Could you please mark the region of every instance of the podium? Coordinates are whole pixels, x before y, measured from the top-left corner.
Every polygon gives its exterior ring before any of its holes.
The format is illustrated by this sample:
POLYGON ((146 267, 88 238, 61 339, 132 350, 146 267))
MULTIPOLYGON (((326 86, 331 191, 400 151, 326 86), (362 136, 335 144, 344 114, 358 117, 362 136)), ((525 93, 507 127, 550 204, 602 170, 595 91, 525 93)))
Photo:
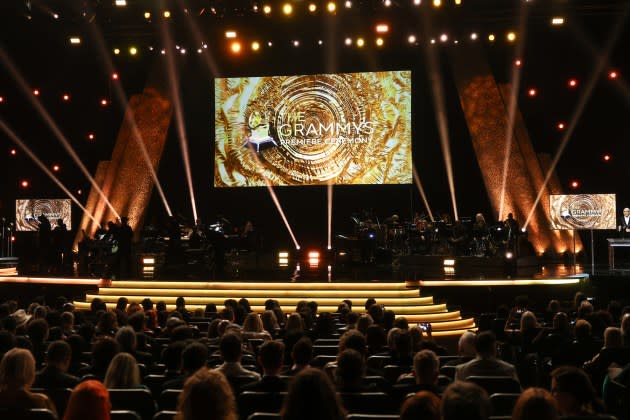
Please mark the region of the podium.
POLYGON ((616 270, 615 265, 615 248, 622 247, 630 247, 630 239, 610 238, 607 239, 608 243, 609 263, 609 270, 616 270))

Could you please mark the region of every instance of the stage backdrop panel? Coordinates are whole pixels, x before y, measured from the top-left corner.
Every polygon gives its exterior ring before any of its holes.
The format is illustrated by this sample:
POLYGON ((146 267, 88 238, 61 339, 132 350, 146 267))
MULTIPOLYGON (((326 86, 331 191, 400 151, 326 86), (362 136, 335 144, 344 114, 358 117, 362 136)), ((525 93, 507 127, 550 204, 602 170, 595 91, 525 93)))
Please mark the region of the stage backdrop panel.
POLYGON ((577 195, 550 195, 550 216, 552 229, 561 229, 565 230, 582 229, 616 229, 616 194, 579 194, 577 195))
POLYGON ((410 184, 412 179, 411 136, 411 71, 387 71, 358 73, 231 78, 215 79, 215 154, 214 183, 215 187, 317 185, 328 184, 410 184))
POLYGON ((71 229, 71 199, 18 199, 16 202, 16 231, 39 231, 38 217, 43 214, 48 218, 53 228, 54 228, 57 219, 61 218, 68 229, 71 229))

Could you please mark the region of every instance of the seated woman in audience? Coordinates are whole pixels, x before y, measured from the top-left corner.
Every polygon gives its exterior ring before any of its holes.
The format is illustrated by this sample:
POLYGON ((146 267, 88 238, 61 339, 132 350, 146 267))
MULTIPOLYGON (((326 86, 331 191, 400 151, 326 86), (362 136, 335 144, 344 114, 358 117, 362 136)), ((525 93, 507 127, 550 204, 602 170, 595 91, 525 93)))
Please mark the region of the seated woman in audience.
POLYGON ((280 326, 279 325, 278 320, 274 311, 269 309, 264 311, 261 315, 261 319, 263 324, 264 330, 270 333, 274 337, 276 337, 280 330, 280 326))
POLYGON ((582 370, 578 368, 570 366, 564 366, 551 371, 551 392, 558 404, 559 409, 561 416, 590 416, 600 413, 604 411, 603 403, 597 398, 596 393, 587 374, 582 370))
POLYGON ((533 344, 533 342, 540 332, 540 328, 534 313, 530 311, 518 312, 519 311, 518 307, 514 307, 510 313, 506 321, 505 330, 505 334, 511 344, 520 348, 523 354, 531 353, 535 351, 533 344), (519 328, 513 328, 513 324, 520 313, 519 328))
POLYGON ((257 313, 249 313, 245 318, 242 329, 242 336, 244 341, 251 339, 256 339, 271 340, 272 338, 271 333, 264 330, 263 323, 260 317, 257 313))
POLYGON ((17 411, 35 408, 42 408, 51 410, 56 416, 56 408, 50 399, 45 395, 37 393, 32 393, 30 390, 36 376, 34 356, 26 349, 15 348, 10 350, 5 354, 0 363, 0 409, 7 409, 11 411, 17 411))
POLYGON ((323 371, 311 368, 306 368, 296 375, 290 384, 288 394, 284 401, 281 416, 282 420, 318 420, 322 419, 333 420, 342 420, 346 418, 346 413, 340 399, 327 375, 323 371))
POLYGON ((108 391, 104 384, 99 381, 93 380, 88 380, 81 383, 74 388, 68 402, 63 420, 83 420, 87 419, 94 420, 109 420, 110 416, 111 404, 108 391))
POLYGON ((236 401, 229 383, 223 374, 215 370, 209 370, 205 367, 200 369, 187 379, 178 400, 177 413, 175 417, 176 420, 193 420, 202 419, 225 420, 237 420, 236 405, 236 401))
POLYGON ((559 414, 557 402, 553 397, 550 392, 542 388, 537 388, 533 387, 524 391, 519 397, 514 407, 512 415, 512 420, 555 420, 559 419, 559 414))
POLYGON ((114 357, 107 370, 104 381, 105 386, 109 389, 119 389, 144 388, 141 382, 139 367, 134 357, 130 353, 121 352, 114 357))
POLYGON ((622 367, 630 362, 630 352, 628 348, 623 346, 622 332, 619 328, 613 327, 607 327, 604 333, 604 346, 591 360, 584 363, 584 369, 592 376, 594 385, 599 388, 608 372, 609 365, 615 364, 622 367))

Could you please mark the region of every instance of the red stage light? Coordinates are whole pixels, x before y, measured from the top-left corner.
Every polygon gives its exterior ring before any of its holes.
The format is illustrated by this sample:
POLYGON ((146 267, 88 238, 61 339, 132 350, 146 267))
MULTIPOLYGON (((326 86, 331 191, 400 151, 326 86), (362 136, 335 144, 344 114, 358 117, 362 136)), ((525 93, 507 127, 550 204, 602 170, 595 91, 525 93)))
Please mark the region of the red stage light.
POLYGON ((557 129, 560 130, 564 130, 565 126, 565 123, 563 122, 559 122, 557 125, 557 129))
POLYGON ((62 99, 65 101, 69 101, 70 97, 68 94, 63 94, 62 99))
POLYGON ((514 66, 520 67, 522 65, 522 61, 520 59, 516 59, 518 60, 515 60, 514 64, 516 65, 514 66))
POLYGON ((34 89, 33 91, 33 95, 35 96, 39 96, 40 95, 40 91, 38 89, 34 89))
POLYGON ((23 188, 28 188, 29 186, 29 181, 27 180, 23 180, 20 182, 20 186, 23 188))
POLYGON ((611 155, 607 154, 606 154, 603 156, 603 160, 607 162, 611 160, 611 155))
POLYGON ((531 97, 533 97, 537 95, 537 90, 534 88, 532 88, 528 90, 528 95, 531 97))
POLYGON ((52 168, 54 172, 58 172, 60 170, 60 166, 56 164, 52 166, 52 168))
POLYGON ((4 97, 0 96, 0 103, 3 103, 4 101, 4 97))
POLYGON ((10 152, 11 155, 14 156, 18 153, 17 152, 16 149, 11 149, 10 152))
POLYGON ((113 73, 112 75, 112 79, 114 80, 118 80, 119 78, 119 77, 118 73, 113 73))
POLYGON ((89 134, 87 135, 89 136, 87 136, 89 140, 93 140, 95 139, 95 135, 91 133, 89 134))
POLYGON ((571 188, 576 189, 580 186, 580 185, 579 181, 575 180, 572 180, 570 184, 571 188))
POLYGON ((579 82, 575 79, 570 79, 568 82, 569 87, 573 88, 576 87, 577 87, 578 83, 579 82))
POLYGON ((618 75, 619 74, 615 71, 610 71, 608 75, 609 79, 613 80, 616 79, 617 79, 618 75))
POLYGON ((102 107, 103 106, 107 106, 108 104, 108 103, 107 99, 101 99, 100 103, 102 107))

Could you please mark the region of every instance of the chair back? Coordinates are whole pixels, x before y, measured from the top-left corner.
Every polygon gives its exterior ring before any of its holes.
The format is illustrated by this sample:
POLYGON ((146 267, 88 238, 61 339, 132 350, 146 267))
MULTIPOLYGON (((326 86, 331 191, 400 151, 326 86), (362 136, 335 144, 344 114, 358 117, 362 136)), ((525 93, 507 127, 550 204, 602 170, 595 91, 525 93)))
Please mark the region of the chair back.
POLYGON ((156 405, 150 391, 146 389, 109 389, 110 398, 112 406, 112 410, 126 410, 135 411, 140 416, 142 420, 151 420, 156 411, 156 405))

